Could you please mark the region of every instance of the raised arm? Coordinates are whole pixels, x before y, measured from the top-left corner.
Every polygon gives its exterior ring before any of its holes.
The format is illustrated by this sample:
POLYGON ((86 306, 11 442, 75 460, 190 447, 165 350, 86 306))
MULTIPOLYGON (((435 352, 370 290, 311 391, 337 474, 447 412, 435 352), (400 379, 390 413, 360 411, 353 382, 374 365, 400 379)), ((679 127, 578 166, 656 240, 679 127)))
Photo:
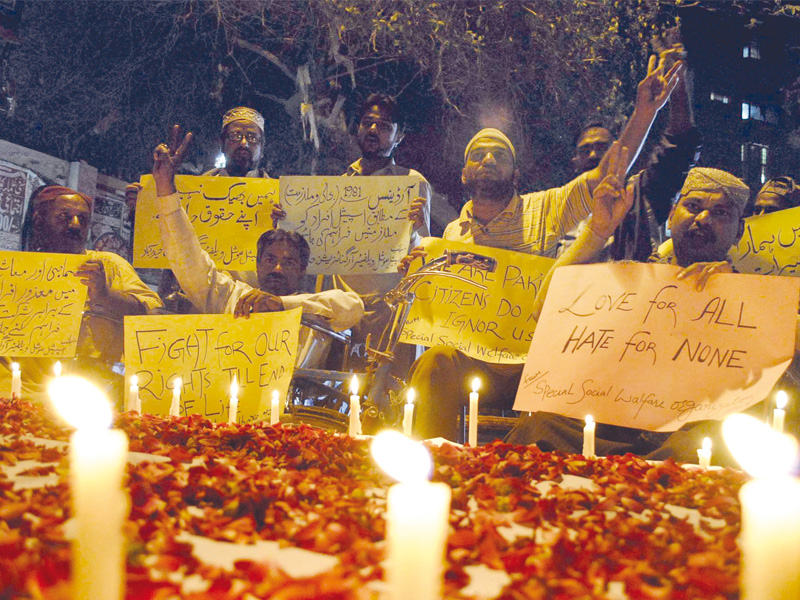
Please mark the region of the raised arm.
MULTIPOLYGON (((666 66, 669 53, 676 51, 672 49, 665 52, 658 58, 654 55, 650 57, 647 76, 638 84, 636 105, 633 114, 628 121, 619 139, 620 144, 629 149, 628 163, 625 172, 630 168, 637 158, 645 139, 658 112, 666 103, 679 81, 679 76, 684 64, 679 60, 666 72, 666 66)), ((591 192, 603 180, 610 171, 607 152, 600 164, 588 173, 587 183, 591 192)))

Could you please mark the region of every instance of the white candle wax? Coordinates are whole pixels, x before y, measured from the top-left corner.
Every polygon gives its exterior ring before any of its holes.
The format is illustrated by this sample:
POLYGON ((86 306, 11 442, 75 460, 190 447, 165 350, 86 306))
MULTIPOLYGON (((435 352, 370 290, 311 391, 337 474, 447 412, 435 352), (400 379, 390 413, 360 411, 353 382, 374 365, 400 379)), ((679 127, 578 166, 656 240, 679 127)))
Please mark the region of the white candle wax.
POLYGON ((707 437, 703 439, 701 448, 697 450, 699 467, 707 469, 710 467, 711 455, 711 439, 707 437))
POLYGON ((175 378, 173 385, 173 394, 172 401, 170 409, 170 416, 175 417, 180 417, 181 388, 182 382, 180 378, 175 378))
POLYGON ((362 434, 360 415, 361 412, 359 390, 359 384, 357 376, 354 375, 350 384, 350 390, 351 394, 349 400, 350 405, 349 416, 348 435, 353 436, 362 434))
POLYGON ((11 391, 11 398, 21 398, 21 373, 20 368, 18 363, 14 362, 11 365, 12 372, 11 391))
POLYGON ((586 423, 583 432, 584 439, 583 440, 583 456, 587 458, 595 458, 595 434, 596 424, 591 415, 587 415, 585 421, 586 423))
POLYGON ((71 437, 70 450, 70 480, 76 532, 72 548, 73 597, 77 600, 116 600, 124 597, 124 539, 122 527, 126 517, 128 501, 122 488, 122 479, 127 459, 128 439, 121 430, 77 430, 71 437))
POLYGON ((232 381, 230 390, 229 411, 228 424, 234 424, 237 422, 238 412, 238 384, 236 376, 234 376, 232 381))
POLYGON ((138 379, 136 375, 131 376, 131 384, 129 389, 128 410, 141 413, 141 406, 139 396, 138 379))
POLYGON ((270 420, 270 425, 274 425, 280 422, 280 404, 279 393, 277 390, 273 390, 271 397, 270 420))
POLYGON ((411 437, 413 428, 413 421, 415 392, 413 388, 409 388, 407 392, 407 401, 404 407, 403 426, 403 432, 407 437, 411 437))
POLYGON ((775 402, 776 407, 773 411, 772 429, 780 433, 784 432, 785 414, 785 408, 788 402, 788 394, 782 390, 777 393, 775 402))
POLYGON ((468 439, 469 446, 477 447, 478 404, 479 398, 478 391, 480 384, 480 380, 476 377, 472 383, 472 391, 469 395, 469 416, 468 439))
POLYGON ((444 552, 447 535, 451 490, 445 483, 416 482, 398 483, 390 488, 387 496, 386 531, 388 554, 386 579, 392 600, 438 600, 442 598, 442 577, 444 552))
POLYGON ((741 600, 792 600, 800 597, 800 480, 786 476, 752 480, 740 488, 741 514, 741 532, 739 545, 742 553, 741 578, 741 600))

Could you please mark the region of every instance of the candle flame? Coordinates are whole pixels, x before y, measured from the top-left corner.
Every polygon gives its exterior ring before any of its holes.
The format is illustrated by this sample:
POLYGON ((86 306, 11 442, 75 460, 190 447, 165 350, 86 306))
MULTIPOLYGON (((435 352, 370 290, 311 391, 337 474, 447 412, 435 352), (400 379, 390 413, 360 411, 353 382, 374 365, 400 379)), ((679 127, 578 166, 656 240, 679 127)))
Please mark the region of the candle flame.
POLYGON ((48 386, 48 391, 53 405, 60 417, 73 427, 77 429, 99 429, 111 427, 113 418, 112 407, 105 395, 95 386, 87 380, 74 376, 65 376, 53 379, 48 386))
POLYGON ((61 375, 62 371, 62 365, 60 361, 56 361, 53 368, 54 373, 56 377, 62 376, 61 375))
POLYGON ((236 398, 238 395, 239 387, 236 375, 234 375, 231 383, 230 390, 230 394, 231 398, 236 398))
POLYGON ((416 396, 415 390, 414 389, 409 387, 407 391, 406 399, 408 404, 413 404, 415 400, 416 396))
POLYGON ((472 392, 477 392, 480 388, 481 384, 481 380, 477 377, 475 377, 472 382, 471 386, 472 392))
POLYGON ((586 415, 585 419, 585 423, 588 425, 593 423, 594 421, 593 416, 591 415, 586 415))
POLYGON ((702 442, 702 449, 706 451, 710 451, 712 448, 712 441, 709 437, 705 437, 702 442))
POLYGON ((131 377, 130 384, 133 387, 137 387, 138 385, 138 378, 136 375, 132 375, 131 377))
POLYGON ((180 377, 176 377, 173 383, 173 390, 180 390, 182 385, 182 380, 180 377))
POLYGON ((781 390, 776 393, 775 404, 776 408, 781 410, 785 409, 785 408, 788 403, 788 395, 785 391, 781 390))
POLYGON ((426 480, 430 477, 432 470, 432 461, 429 451, 420 443, 413 441, 399 432, 391 430, 386 430, 377 434, 373 440, 371 450, 374 460, 389 476, 403 483, 418 482, 426 480))
POLYGON ((273 390, 271 396, 272 400, 277 401, 279 398, 279 394, 278 390, 273 390))
POLYGON ((16 362, 12 362, 11 365, 12 372, 18 372, 20 371, 20 367, 18 363, 16 362))
POLYGON ((762 478, 783 476, 789 473, 797 461, 798 453, 798 442, 791 436, 775 432, 770 427, 751 416, 740 414, 734 414, 725 419, 722 427, 723 437, 731 453, 743 469, 755 477, 762 478))
POLYGON ((353 375, 353 376, 350 383, 350 389, 351 395, 358 395, 359 391, 359 383, 358 379, 356 375, 353 375))

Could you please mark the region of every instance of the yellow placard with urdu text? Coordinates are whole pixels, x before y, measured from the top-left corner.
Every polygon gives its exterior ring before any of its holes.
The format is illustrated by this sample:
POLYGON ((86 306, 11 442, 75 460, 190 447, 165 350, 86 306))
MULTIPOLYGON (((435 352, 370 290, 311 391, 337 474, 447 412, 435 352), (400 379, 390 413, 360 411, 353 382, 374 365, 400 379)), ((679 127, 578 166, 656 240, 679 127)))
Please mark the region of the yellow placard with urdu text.
MULTIPOLYGON (((189 217, 203 249, 207 251, 218 268, 233 270, 256 271, 256 242, 263 232, 273 228, 271 216, 272 209, 277 200, 279 183, 278 179, 218 177, 178 175, 176 179, 176 187, 181 196, 181 204, 189 217)), ((133 265, 140 268, 169 268, 169 263, 162 246, 158 216, 155 184, 152 176, 148 175, 141 178, 143 188, 138 197, 134 232, 133 265)))
POLYGON ((744 233, 738 244, 730 254, 737 271, 743 273, 800 277, 800 207, 746 219, 744 233))
POLYGON ((88 258, 81 255, 25 252, 0 251, 0 356, 65 358, 75 356, 82 317, 87 295, 87 287, 73 274, 88 258))
MULTIPOLYGON (((484 362, 500 364, 524 363, 526 358, 536 324, 531 315, 533 301, 547 273, 555 260, 512 251, 433 238, 425 238, 422 243, 427 253, 425 260, 427 264, 449 252, 456 257, 455 263, 446 268, 447 274, 435 274, 424 278, 415 288, 415 299, 400 338, 401 342, 427 346, 448 345, 484 362), (468 264, 472 254, 479 259, 477 263, 490 268, 475 267, 468 264)), ((413 263, 410 272, 416 271, 424 265, 421 260, 413 263)))
POLYGON ((276 389, 285 400, 296 359, 302 309, 298 308, 287 311, 253 314, 247 319, 229 315, 125 316, 125 354, 126 376, 137 375, 143 413, 169 415, 174 378, 180 377, 183 383, 181 398, 181 415, 200 414, 216 422, 224 422, 228 420, 231 383, 235 374, 239 387, 238 422, 242 423, 269 419, 271 393, 276 389))
POLYGON ((690 422, 707 419, 719 420, 765 399, 793 357, 800 282, 797 278, 734 274, 714 274, 701 292, 696 289, 697 275, 677 280, 681 267, 661 264, 610 263, 561 267, 555 271, 532 342, 514 406, 516 410, 550 412, 581 419, 591 414, 597 422, 656 431, 673 431, 690 422))
POLYGON ((304 177, 281 177, 280 204, 288 215, 281 228, 296 231, 305 237, 311 247, 308 274, 344 274, 396 273, 396 267, 408 251, 411 233, 411 223, 408 216, 411 201, 420 194, 420 185, 428 184, 415 176, 385 176, 351 177, 332 176, 304 177))

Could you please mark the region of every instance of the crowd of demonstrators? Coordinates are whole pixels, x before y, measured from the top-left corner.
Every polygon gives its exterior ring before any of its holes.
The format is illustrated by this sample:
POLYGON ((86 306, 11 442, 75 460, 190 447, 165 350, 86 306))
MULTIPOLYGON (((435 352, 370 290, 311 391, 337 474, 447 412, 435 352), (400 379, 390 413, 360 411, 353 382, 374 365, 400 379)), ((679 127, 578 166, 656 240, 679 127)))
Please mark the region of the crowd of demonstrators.
MULTIPOLYGON (((159 224, 165 253, 179 283, 194 305, 205 313, 218 314, 223 313, 246 318, 252 313, 273 312, 300 307, 305 315, 322 320, 335 330, 340 331, 354 326, 363 316, 363 303, 357 293, 339 290, 332 290, 309 294, 300 294, 298 289, 307 267, 310 254, 309 246, 300 234, 279 230, 267 230, 257 241, 257 287, 252 286, 217 269, 212 259, 201 247, 188 216, 180 204, 180 197, 175 187, 175 173, 182 162, 192 136, 189 132, 180 143, 179 126, 172 129, 172 141, 157 146, 154 152, 153 175, 156 185, 159 224)), ((302 327, 300 339, 297 366, 320 367, 320 341, 311 329, 302 327)))
MULTIPOLYGON (((142 315, 162 306, 159 296, 140 280, 133 268, 125 259, 114 253, 88 250, 86 246, 94 200, 84 194, 63 186, 47 185, 35 191, 29 200, 31 209, 30 236, 24 249, 28 251, 82 255, 87 258, 75 274, 87 288, 87 299, 81 324, 77 347, 77 357, 71 367, 82 372, 100 383, 102 387, 115 386, 108 391, 117 396, 123 382, 112 376, 112 366, 121 358, 123 350, 122 320, 125 315, 142 315)), ((9 390, 11 378, 11 362, 19 362, 24 375, 23 394, 39 402, 46 398, 45 386, 52 373, 54 359, 0 357, 0 388, 9 390)))
MULTIPOLYGON (((697 276, 700 288, 713 274, 732 271, 729 252, 742 235, 744 218, 799 206, 800 193, 790 176, 769 180, 750 204, 747 185, 723 170, 696 167, 702 139, 693 119, 682 48, 676 45, 653 57, 638 89, 634 111, 616 142, 611 129, 599 119, 590 120, 575 137, 574 179, 561 187, 522 194, 518 192, 519 166, 514 145, 504 132, 490 127, 477 132, 465 147, 462 181, 468 199, 459 216, 444 229, 443 239, 558 259, 532 303, 537 320, 554 270, 563 265, 622 260, 658 262, 683 266, 678 278, 697 276), (662 136, 642 171, 628 175, 658 112, 669 102, 669 116, 662 136), (661 245, 664 224, 671 230, 671 241, 661 245)), ((303 293, 302 286, 311 251, 303 236, 281 227, 286 215, 279 203, 271 213, 274 228, 261 235, 256 246, 257 267, 255 273, 219 271, 201 245, 180 202, 174 179, 193 137, 174 126, 170 141, 155 147, 153 169, 160 234, 171 267, 159 290, 171 312, 224 313, 247 319, 252 314, 301 307, 305 316, 338 331, 351 328, 356 348, 362 348, 369 334, 374 347, 393 316, 383 297, 397 285, 413 260, 425 255, 419 238, 430 235, 430 187, 421 173, 395 163, 394 152, 404 137, 397 103, 387 95, 369 94, 359 111, 356 138, 362 156, 348 167, 345 176, 415 176, 420 182, 420 194, 409 206, 411 236, 408 253, 397 274, 320 276, 315 293, 303 293)), ((103 372, 122 355, 121 320, 124 315, 148 314, 163 309, 160 298, 141 282, 130 265, 117 255, 85 250, 93 200, 68 188, 48 185, 33 195, 30 250, 87 255, 87 260, 76 274, 88 289, 87 311, 82 324, 77 355, 88 372, 98 364, 103 372)), ((460 438, 459 416, 468 396, 467 384, 476 374, 484 381, 481 405, 509 410, 514 403, 523 365, 498 365, 474 359, 448 346, 433 346, 414 361, 412 345, 398 348, 392 370, 419 394, 413 431, 420 437, 460 438)), ((718 422, 698 422, 670 434, 599 424, 597 454, 614 454, 629 451, 652 458, 692 460, 699 436, 718 437, 718 422)), ((220 142, 226 166, 207 171, 204 176, 269 177, 260 166, 265 142, 265 119, 253 108, 237 107, 223 115, 220 142)), ((582 422, 541 411, 520 419, 507 441, 579 453, 582 442, 582 422)), ((328 343, 310 328, 302 327, 297 366, 321 368, 328 343)), ((53 362, 29 358, 23 366, 26 394, 36 398, 53 362)), ((132 222, 140 184, 125 189, 132 222)), ((9 359, 1 358, 0 378, 10 379, 9 359)), ((357 359, 349 362, 358 369, 365 365, 357 359)))
MULTIPOLYGON (((479 131, 465 148, 462 182, 469 197, 458 218, 445 228, 444 239, 551 257, 555 255, 558 240, 591 212, 592 192, 605 176, 608 166, 606 159, 562 187, 520 195, 517 190, 519 173, 514 146, 503 132, 492 128, 479 131)), ((420 394, 414 427, 420 436, 456 439, 459 431, 458 417, 467 397, 467 382, 477 375, 485 382, 482 404, 502 409, 512 407, 522 371, 522 365, 497 365, 474 359, 449 346, 435 346, 428 350, 413 364, 406 382, 420 394), (451 390, 443 395, 440 390, 451 390)), ((651 60, 646 78, 640 83, 635 110, 621 137, 624 143, 638 152, 657 113, 664 105, 677 82, 682 63, 678 62, 667 72, 664 61, 651 60)), ((406 269, 412 259, 423 253, 413 251, 401 267, 406 269)), ((634 158, 624 165, 626 172, 634 158)))

